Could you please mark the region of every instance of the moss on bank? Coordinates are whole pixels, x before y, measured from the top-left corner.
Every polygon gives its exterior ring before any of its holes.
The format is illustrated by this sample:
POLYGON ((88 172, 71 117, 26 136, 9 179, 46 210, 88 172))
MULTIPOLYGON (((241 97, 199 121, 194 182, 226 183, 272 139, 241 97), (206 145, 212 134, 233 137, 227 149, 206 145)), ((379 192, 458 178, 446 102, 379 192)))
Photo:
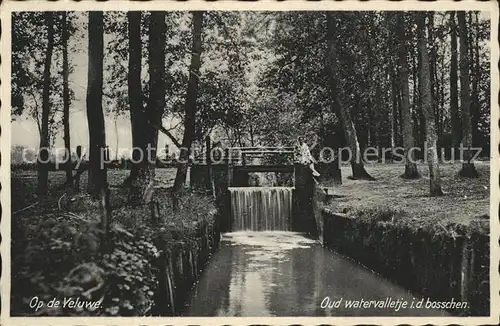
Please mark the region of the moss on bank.
POLYGON ((369 210, 358 210, 355 214, 349 215, 335 213, 323 208, 322 239, 324 245, 355 260, 419 295, 438 301, 448 301, 452 298, 456 301, 467 302, 467 309, 451 311, 452 314, 481 316, 489 314, 489 231, 489 220, 473 220, 466 224, 446 223, 438 226, 427 223, 419 223, 409 214, 403 210, 374 208, 369 210))
POLYGON ((421 232, 425 232, 435 236, 439 236, 443 234, 451 236, 466 236, 474 233, 485 234, 489 234, 489 215, 480 216, 458 222, 452 219, 442 219, 436 216, 435 218, 421 218, 417 212, 411 212, 402 208, 394 207, 383 205, 378 205, 373 207, 354 208, 350 210, 343 210, 346 215, 357 217, 358 223, 371 224, 382 224, 398 229, 408 229, 411 233, 421 232))

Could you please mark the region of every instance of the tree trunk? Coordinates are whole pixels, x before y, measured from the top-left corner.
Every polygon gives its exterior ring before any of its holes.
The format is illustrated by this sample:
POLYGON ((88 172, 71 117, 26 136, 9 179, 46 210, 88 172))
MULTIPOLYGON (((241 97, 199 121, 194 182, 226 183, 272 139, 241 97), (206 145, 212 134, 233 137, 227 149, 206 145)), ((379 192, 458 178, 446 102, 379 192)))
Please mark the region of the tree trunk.
POLYGON ((142 114, 146 117, 146 122, 144 134, 145 137, 144 142, 144 159, 139 167, 137 179, 134 188, 140 193, 143 203, 148 204, 151 202, 154 189, 154 183, 156 159, 158 140, 158 130, 157 126, 161 125, 165 104, 165 90, 166 86, 165 79, 165 54, 166 34, 165 12, 157 11, 151 12, 149 30, 149 88, 150 92, 146 112, 142 114))
POLYGON ((439 131, 439 126, 440 116, 438 96, 439 96, 439 82, 437 70, 438 57, 437 50, 437 44, 435 32, 434 27, 434 16, 430 14, 429 18, 429 22, 427 26, 427 29, 429 37, 428 41, 430 45, 430 65, 431 87, 431 101, 432 109, 434 112, 434 126, 436 127, 437 143, 437 147, 439 153, 441 146, 440 145, 442 140, 441 135, 439 131))
POLYGON ((201 36, 203 21, 203 12, 199 11, 195 11, 193 14, 193 36, 192 51, 190 67, 190 71, 185 104, 185 109, 184 132, 182 144, 182 148, 180 154, 180 163, 178 167, 173 188, 174 203, 177 203, 183 189, 186 179, 188 164, 187 164, 195 132, 195 119, 199 77, 199 72, 201 64, 202 40, 201 36))
POLYGON ((153 197, 156 158, 158 138, 158 128, 161 124, 165 103, 165 45, 166 41, 165 34, 165 12, 155 12, 151 13, 149 24, 149 97, 146 110, 143 110, 141 82, 141 12, 128 12, 129 28, 129 67, 128 84, 129 100, 134 151, 133 152, 133 163, 129 177, 125 182, 126 186, 131 185, 131 191, 129 197, 130 202, 136 204, 149 204, 153 197))
POLYGON ((437 129, 438 136, 438 146, 442 148, 443 146, 443 118, 445 111, 445 105, 444 92, 445 80, 444 57, 444 50, 441 55, 440 62, 440 68, 441 72, 440 77, 438 96, 437 100, 438 102, 438 113, 439 113, 437 129), (441 143, 439 143, 440 139, 441 143))
POLYGON ((40 152, 39 150, 40 160, 38 163, 38 182, 37 189, 39 198, 44 198, 47 196, 48 188, 48 169, 46 164, 49 158, 49 145, 50 141, 49 126, 50 94, 50 74, 54 41, 54 21, 52 12, 45 12, 45 18, 47 26, 47 46, 46 55, 44 63, 43 83, 42 104, 42 115, 40 145, 40 152))
POLYGON ((458 11, 458 18, 460 37, 460 105, 462 120, 462 127, 463 131, 462 138, 462 143, 464 148, 463 163, 462 168, 459 173, 460 176, 467 177, 479 177, 473 162, 471 162, 471 154, 468 149, 472 146, 472 130, 470 114, 470 97, 469 72, 468 47, 467 26, 465 18, 465 11, 458 11))
MULTIPOLYGON (((412 91, 413 96, 412 109, 413 130, 414 142, 417 146, 421 148, 421 143, 419 137, 421 137, 419 132, 420 128, 419 124, 421 122, 419 118, 420 110, 419 111, 420 104, 418 86, 419 88, 418 73, 418 51, 411 51, 412 65, 412 80, 413 84, 412 91)), ((422 158, 422 154, 418 152, 418 157, 416 154, 415 158, 419 159, 422 158)), ((412 40, 414 39, 413 36, 409 38, 412 40)), ((409 32, 411 34, 411 28, 409 32)))
POLYGON ((371 114, 374 123, 369 124, 372 131, 371 144, 370 142, 369 146, 379 146, 380 141, 379 140, 379 131, 380 125, 376 122, 380 121, 380 113, 382 110, 383 105, 382 104, 383 102, 381 86, 380 84, 377 84, 375 90, 375 107, 374 109, 370 109, 371 114))
MULTIPOLYGON (((422 94, 423 92, 421 79, 422 71, 418 68, 422 66, 422 56, 420 52, 421 48, 417 47, 417 65, 418 87, 418 118, 419 120, 417 132, 418 136, 418 146, 423 149, 426 138, 426 123, 422 105, 423 100, 422 99, 422 94)), ((423 30, 417 30, 417 39, 419 38, 421 33, 425 33, 425 29, 423 30)))
POLYGON ((254 139, 254 135, 253 122, 249 123, 249 129, 250 143, 253 148, 255 146, 254 139))
MULTIPOLYGON (((398 111, 397 109, 398 116, 398 120, 397 139, 396 143, 397 147, 399 147, 403 146, 403 135, 402 116, 402 94, 400 88, 397 94, 397 105, 398 111)), ((395 76, 398 77, 399 75, 395 76)))
POLYGON ((70 139, 69 109, 70 101, 68 79, 69 75, 68 60, 68 38, 69 36, 67 22, 67 12, 62 12, 62 29, 63 63, 63 115, 64 143, 66 155, 65 160, 66 184, 68 187, 72 187, 73 183, 71 154, 70 139))
MULTIPOLYGON (((427 25, 428 41, 430 49, 429 58, 430 75, 431 93, 431 106, 434 113, 435 125, 437 130, 439 123, 439 113, 437 105, 437 85, 438 85, 436 69, 437 56, 436 49, 436 44, 434 32, 434 19, 433 15, 429 15, 429 21, 427 25)), ((439 152, 440 141, 439 134, 436 130, 437 138, 437 148, 439 152)))
POLYGON ((88 65, 88 82, 86 104, 87 102, 87 115, 89 132, 90 148, 90 156, 89 177, 90 191, 94 198, 98 198, 103 192, 101 191, 107 187, 107 179, 106 168, 104 164, 105 136, 105 128, 102 101, 103 73, 103 13, 98 11, 91 11, 89 14, 89 49, 88 54, 89 58, 88 65))
POLYGON ((114 122, 115 132, 116 137, 115 148, 115 160, 117 160, 118 162, 119 148, 118 150, 119 144, 119 131, 117 122, 118 118, 118 116, 115 112, 114 122))
POLYGON ((336 72, 336 62, 337 57, 335 39, 335 21, 332 13, 328 11, 327 16, 328 55, 326 64, 326 68, 329 75, 330 89, 331 98, 336 112, 337 112, 344 130, 345 138, 351 152, 351 165, 353 174, 352 179, 357 179, 376 180, 366 172, 362 159, 360 147, 356 133, 355 127, 351 118, 348 107, 343 104, 341 98, 341 90, 337 87, 336 72))
POLYGON ((452 147, 455 151, 455 158, 457 158, 457 150, 460 144, 461 137, 461 125, 459 112, 458 105, 458 75, 457 52, 457 30, 455 18, 455 12, 452 11, 450 14, 450 24, 451 46, 451 55, 450 78, 450 111, 451 117, 452 139, 452 147))
MULTIPOLYGON (((383 104, 385 101, 385 89, 381 87, 378 87, 377 89, 379 93, 379 98, 377 102, 378 104, 377 109, 374 113, 374 117, 375 121, 381 121, 382 118, 383 120, 383 115, 381 114, 382 110, 383 104)), ((381 139, 383 134, 382 129, 383 131, 383 127, 378 122, 374 129, 374 146, 381 148, 381 139)), ((381 158, 379 155, 379 162, 381 158)))
POLYGON ((396 82, 396 74, 392 68, 391 70, 391 99, 392 103, 391 112, 391 148, 395 148, 396 146, 396 134, 397 126, 396 122, 397 118, 397 94, 398 90, 396 82))
POLYGON ((142 97, 141 70, 141 51, 142 47, 141 36, 141 12, 137 11, 130 11, 127 13, 128 23, 129 49, 128 72, 128 94, 133 148, 132 155, 132 163, 129 177, 124 181, 124 186, 131 186, 137 180, 138 170, 143 152, 144 147, 145 119, 143 111, 142 97))
POLYGON ((84 170, 84 164, 83 159, 82 146, 80 145, 79 144, 76 148, 77 159, 80 164, 78 167, 76 174, 75 172, 74 181, 74 189, 75 193, 79 193, 80 191, 80 179, 81 171, 84 170))
POLYGON ((402 177, 408 179, 413 179, 420 178, 421 176, 417 168, 416 161, 412 151, 409 150, 414 147, 413 128, 411 120, 411 116, 409 100, 409 78, 407 57, 408 53, 406 34, 406 25, 404 21, 404 17, 398 16, 398 25, 397 29, 399 44, 399 57, 400 79, 400 84, 402 97, 401 110, 401 117, 403 129, 403 145, 405 149, 405 171, 402 177))
POLYGON ((437 127, 438 141, 441 140, 441 144, 438 143, 438 146, 442 147, 443 145, 443 125, 445 109, 445 70, 444 65, 445 67, 444 60, 445 56, 444 55, 444 50, 441 56, 440 63, 440 65, 441 71, 439 89, 439 94, 438 98, 439 104, 439 111, 438 109, 439 114, 438 123, 437 127))
POLYGON ((479 93, 479 89, 478 85, 481 77, 480 72, 479 47, 479 23, 478 12, 475 12, 475 28, 476 32, 474 36, 475 41, 474 48, 474 62, 472 90, 471 116, 472 138, 472 142, 473 146, 477 147, 480 145, 479 136, 479 122, 480 114, 479 93))
POLYGON ((89 31, 88 62, 88 84, 86 98, 90 146, 89 183, 90 191, 93 198, 99 200, 100 214, 100 227, 102 231, 100 244, 102 251, 106 251, 109 231, 109 224, 111 217, 111 208, 109 202, 109 190, 107 184, 107 177, 106 166, 104 162, 106 150, 105 142, 106 138, 105 133, 105 127, 102 103, 103 91, 103 53, 104 49, 103 32, 103 12, 95 11, 89 12, 89 20, 88 27, 89 31))
POLYGON ((421 60, 420 74, 421 92, 421 105, 425 120, 426 129, 427 155, 427 159, 429 167, 430 193, 431 196, 438 196, 443 195, 441 185, 437 147, 437 137, 435 125, 434 112, 432 108, 431 97, 430 71, 427 44, 427 39, 425 25, 426 12, 419 12, 417 15, 419 34, 418 43, 421 60))

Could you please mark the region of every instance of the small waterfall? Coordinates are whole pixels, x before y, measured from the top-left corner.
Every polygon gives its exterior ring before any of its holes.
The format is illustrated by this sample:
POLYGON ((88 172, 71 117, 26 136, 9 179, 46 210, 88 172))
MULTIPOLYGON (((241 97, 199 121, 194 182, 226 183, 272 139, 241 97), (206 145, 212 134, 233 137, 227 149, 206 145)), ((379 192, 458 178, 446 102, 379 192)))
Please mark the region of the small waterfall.
POLYGON ((290 230, 290 224, 292 212, 292 192, 293 188, 289 187, 229 187, 231 198, 231 213, 233 222, 232 231, 242 231, 246 230, 253 231, 263 231, 267 230, 286 231, 290 230))

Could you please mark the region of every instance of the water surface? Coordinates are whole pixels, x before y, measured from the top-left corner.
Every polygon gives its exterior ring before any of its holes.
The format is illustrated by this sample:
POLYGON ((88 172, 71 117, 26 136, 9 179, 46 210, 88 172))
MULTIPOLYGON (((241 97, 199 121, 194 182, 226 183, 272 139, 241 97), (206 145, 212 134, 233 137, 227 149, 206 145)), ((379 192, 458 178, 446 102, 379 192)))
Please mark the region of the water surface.
POLYGON ((315 240, 309 239, 298 233, 273 231, 247 232, 224 233, 220 250, 216 253, 203 273, 184 310, 185 316, 415 316, 433 316, 446 315, 445 312, 436 310, 402 308, 397 311, 393 308, 345 308, 345 300, 387 300, 387 298, 405 300, 411 303, 414 298, 416 303, 418 299, 403 288, 388 281, 369 270, 320 246, 315 240), (321 302, 326 303, 326 296, 330 301, 342 299, 340 308, 321 308, 321 302))

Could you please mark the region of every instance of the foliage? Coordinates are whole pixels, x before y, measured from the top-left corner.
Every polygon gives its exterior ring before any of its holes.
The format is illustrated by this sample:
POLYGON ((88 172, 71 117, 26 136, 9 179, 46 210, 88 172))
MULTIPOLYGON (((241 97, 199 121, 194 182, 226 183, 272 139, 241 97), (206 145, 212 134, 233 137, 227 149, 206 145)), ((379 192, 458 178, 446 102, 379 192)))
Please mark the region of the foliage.
POLYGON ((128 68, 127 64, 128 42, 126 18, 126 12, 107 12, 104 17, 104 29, 109 38, 105 42, 105 47, 109 54, 104 57, 105 72, 103 85, 104 107, 105 111, 112 113, 115 117, 124 114, 128 109, 127 78, 127 72, 128 68))
MULTIPOLYGON (((14 12, 12 16, 13 27, 12 32, 12 114, 14 118, 25 116, 32 118, 37 124, 39 132, 41 132, 41 125, 43 69, 47 45, 47 29, 43 12, 14 12)), ((62 68, 62 12, 54 12, 54 47, 50 80, 50 96, 49 131, 51 140, 54 141, 54 135, 60 130, 63 101, 62 68)), ((69 36, 76 32, 75 24, 76 16, 73 12, 67 15, 69 36)), ((70 100, 74 98, 74 93, 70 86, 70 100)), ((71 73, 72 67, 71 62, 69 68, 71 73)), ((76 52, 75 48, 69 50, 76 52)))
POLYGON ((116 232, 116 237, 113 238, 114 246, 112 252, 103 256, 102 264, 107 272, 107 277, 106 281, 109 291, 106 293, 107 297, 103 302, 104 310, 104 315, 134 316, 147 314, 153 305, 153 298, 158 285, 155 273, 153 269, 153 265, 159 256, 159 251, 151 241, 144 235, 138 235, 132 236, 124 232, 116 232))
POLYGON ((249 61, 243 44, 244 38, 242 27, 244 16, 233 12, 208 12, 203 36, 204 44, 204 51, 202 57, 203 64, 201 68, 200 91, 198 102, 198 108, 196 138, 201 140, 216 126, 225 130, 242 128, 243 118, 248 99, 248 82, 246 76, 246 71, 249 61))
MULTIPOLYGON (((27 304, 35 296, 46 302, 56 297, 62 302, 66 296, 83 300, 102 301, 98 309, 74 309, 64 308, 38 310, 37 315, 126 316, 149 315, 158 289, 157 273, 159 264, 166 262, 159 260, 160 249, 181 245, 194 245, 197 234, 197 225, 203 221, 212 221, 213 216, 206 212, 214 208, 213 200, 205 195, 186 191, 179 211, 174 214, 170 204, 170 190, 160 188, 155 194, 155 200, 161 203, 160 210, 163 222, 154 228, 151 223, 151 212, 148 206, 127 207, 126 192, 116 190, 112 192, 113 206, 113 224, 105 253, 100 253, 101 232, 97 220, 98 206, 88 201, 87 197, 68 194, 67 198, 82 201, 83 205, 73 204, 73 200, 59 200, 64 211, 59 211, 57 201, 62 193, 52 192, 48 198, 52 205, 41 205, 17 214, 12 226, 12 315, 33 315, 34 311, 27 304)), ((19 173, 13 177, 15 189, 35 187, 34 180, 26 178, 27 173, 19 173)), ((120 184, 127 175, 126 170, 111 173, 110 182, 120 184)), ((53 184, 64 183, 63 171, 49 174, 53 184)))
MULTIPOLYGON (((67 274, 76 266, 84 262, 95 262, 97 258, 98 241, 100 230, 95 222, 74 218, 53 212, 45 213, 40 211, 36 214, 21 216, 14 220, 12 244, 12 272, 13 276, 12 285, 13 290, 12 301, 12 313, 31 315, 35 312, 29 306, 29 301, 35 296, 46 302, 53 298, 64 299, 60 289, 66 287, 63 276, 67 274), (22 285, 27 283, 31 284, 30 288, 22 285)), ((36 314, 61 314, 62 310, 56 311, 45 307, 36 314)), ((81 292, 87 288, 80 288, 81 292)), ((76 291, 71 293, 77 295, 76 291)))
MULTIPOLYGON (((396 21, 401 15, 407 26, 410 79, 410 107, 419 146, 425 138, 423 127, 419 119, 421 112, 418 85, 417 32, 413 12, 335 12, 337 45, 338 51, 336 72, 343 104, 348 107, 356 129, 361 148, 368 146, 392 146, 393 140, 398 147, 402 144, 401 120, 400 112, 401 100, 398 87, 399 70, 396 47, 396 21)), ((319 137, 319 142, 343 146, 343 135, 339 130, 337 113, 331 102, 325 68, 326 56, 326 21, 324 12, 279 12, 272 15, 261 14, 261 19, 267 22, 269 34, 259 31, 264 36, 255 46, 268 56, 263 69, 258 78, 258 98, 269 105, 254 105, 254 110, 260 114, 267 115, 285 97, 291 98, 300 118, 288 121, 285 128, 275 126, 276 120, 268 119, 259 124, 261 134, 286 133, 289 126, 302 125, 304 129, 315 132, 319 137)), ((444 13, 438 13, 428 28, 430 42, 429 51, 434 72, 432 79, 434 111, 438 112, 438 134, 441 147, 449 145, 450 124, 449 119, 449 17, 444 13)), ((473 40, 477 37, 480 56, 479 67, 469 67, 481 76, 489 75, 484 69, 490 60, 485 55, 488 51, 484 42, 489 38, 484 32, 489 29, 489 20, 479 19, 477 23, 469 17, 469 23, 474 31, 473 40)), ((483 115, 490 107, 481 101, 489 101, 488 79, 479 81, 480 120, 478 124, 485 141, 489 132, 482 126, 489 125, 488 118, 483 115)), ((295 134, 304 132, 297 130, 295 134)))

